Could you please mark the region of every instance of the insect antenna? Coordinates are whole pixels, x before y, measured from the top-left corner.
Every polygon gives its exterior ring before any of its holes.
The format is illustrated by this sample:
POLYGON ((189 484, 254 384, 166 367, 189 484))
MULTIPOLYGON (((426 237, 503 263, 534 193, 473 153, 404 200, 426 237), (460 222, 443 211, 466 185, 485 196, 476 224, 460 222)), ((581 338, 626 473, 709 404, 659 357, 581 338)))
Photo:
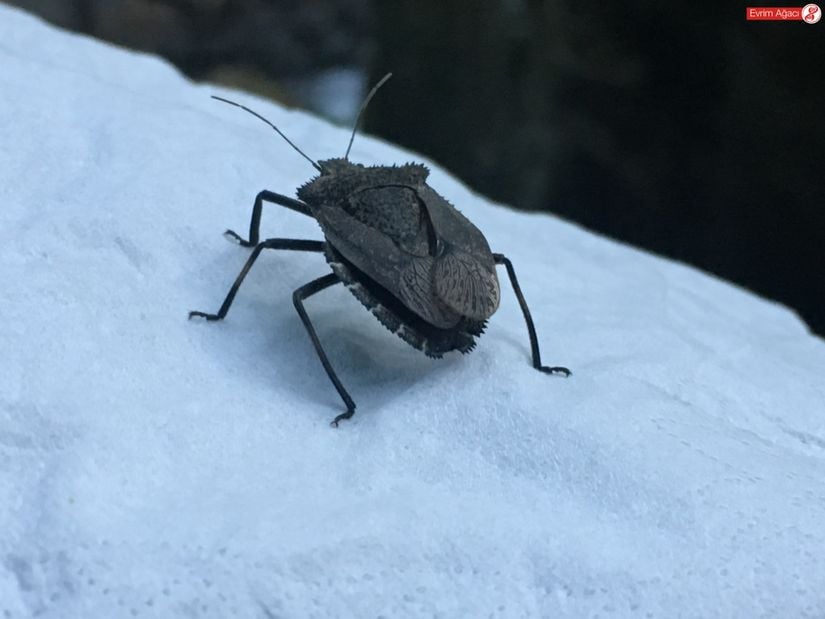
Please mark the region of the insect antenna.
POLYGON ((271 122, 259 114, 243 105, 227 99, 213 95, 212 98, 239 108, 251 114, 266 123, 272 128, 294 149, 306 159, 320 172, 322 172, 322 168, 299 148, 282 132, 271 122))
POLYGON ((392 75, 391 71, 385 75, 370 91, 361 105, 353 127, 352 132, 344 158, 346 160, 351 149, 358 126, 362 115, 373 96, 375 95, 378 90, 392 75))

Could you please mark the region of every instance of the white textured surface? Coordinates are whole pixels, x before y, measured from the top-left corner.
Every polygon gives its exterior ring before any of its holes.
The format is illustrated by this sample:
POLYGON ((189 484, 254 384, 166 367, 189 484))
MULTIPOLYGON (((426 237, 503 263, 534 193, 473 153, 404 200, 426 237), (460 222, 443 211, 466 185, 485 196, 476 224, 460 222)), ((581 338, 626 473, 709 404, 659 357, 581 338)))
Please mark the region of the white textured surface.
MULTIPOLYGON (((187 323, 187 309, 215 310, 248 254, 221 238, 225 226, 245 230, 255 192, 264 187, 289 193, 314 171, 264 124, 207 98, 214 89, 190 85, 164 63, 56 31, 22 13, 0 6, 0 351, 0 617, 523 617, 823 617, 825 611, 825 347, 789 311, 680 265, 605 240, 548 216, 517 214, 484 201, 436 169, 430 182, 484 230, 494 249, 511 256, 534 314, 546 363, 570 365, 575 374, 568 380, 541 375, 528 366, 529 345, 517 304, 503 275, 503 303, 475 352, 432 362, 387 332, 341 287, 329 289, 306 304, 334 363, 360 407, 355 419, 335 431, 326 424, 341 408, 291 305, 290 292, 328 269, 320 256, 273 252, 261 257, 224 324, 187 323)), ((347 131, 238 93, 317 159, 341 155, 347 131)), ((315 222, 274 206, 263 212, 267 235, 320 238, 315 222)), ((404 162, 410 155, 361 136, 351 157, 365 163, 404 162)), ((399 77, 380 96, 404 96, 399 77)))

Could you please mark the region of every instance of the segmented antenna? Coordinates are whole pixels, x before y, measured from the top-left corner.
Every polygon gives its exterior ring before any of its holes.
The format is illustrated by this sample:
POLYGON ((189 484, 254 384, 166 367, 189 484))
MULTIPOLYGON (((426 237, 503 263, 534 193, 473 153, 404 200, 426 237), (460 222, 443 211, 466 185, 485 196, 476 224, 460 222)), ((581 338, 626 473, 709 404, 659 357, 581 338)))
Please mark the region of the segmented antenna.
POLYGON ((272 123, 259 114, 243 105, 227 99, 213 95, 212 98, 239 108, 251 114, 266 123, 272 128, 294 149, 306 159, 320 172, 322 172, 322 168, 313 160, 302 151, 282 132, 272 123))
POLYGON ((355 121, 349 143, 344 158, 346 160, 351 149, 358 126, 362 115, 367 106, 380 87, 392 76, 391 72, 385 75, 370 91, 362 103, 355 121))

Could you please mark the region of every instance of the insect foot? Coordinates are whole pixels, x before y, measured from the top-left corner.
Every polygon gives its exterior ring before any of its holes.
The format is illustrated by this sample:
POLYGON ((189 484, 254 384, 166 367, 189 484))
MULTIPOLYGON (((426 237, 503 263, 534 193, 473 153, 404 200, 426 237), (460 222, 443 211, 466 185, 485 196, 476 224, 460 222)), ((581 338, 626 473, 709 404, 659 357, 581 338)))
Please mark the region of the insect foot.
POLYGON ((232 230, 228 229, 223 233, 224 238, 231 242, 238 244, 242 246, 249 247, 253 245, 232 230))
POLYGON ((551 367, 545 366, 541 366, 537 369, 540 371, 547 374, 555 374, 564 376, 569 377, 572 373, 568 368, 560 366, 555 366, 551 367))
POLYGON ((215 314, 209 314, 204 312, 198 311, 190 311, 188 315, 188 319, 190 320, 194 318, 202 318, 208 321, 220 320, 222 318, 215 314))
POLYGON ((338 427, 340 421, 347 420, 353 416, 355 412, 354 407, 353 410, 348 410, 348 411, 337 416, 330 422, 330 426, 334 428, 338 427))

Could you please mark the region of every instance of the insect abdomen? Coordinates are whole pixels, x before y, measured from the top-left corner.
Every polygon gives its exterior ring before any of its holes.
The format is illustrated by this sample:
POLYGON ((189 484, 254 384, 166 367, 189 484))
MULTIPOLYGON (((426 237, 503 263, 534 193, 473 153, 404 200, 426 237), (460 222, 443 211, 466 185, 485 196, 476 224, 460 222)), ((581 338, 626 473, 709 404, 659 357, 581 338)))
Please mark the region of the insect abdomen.
POLYGON ((483 333, 486 322, 462 318, 454 328, 442 329, 429 324, 403 305, 399 300, 357 268, 346 260, 331 244, 327 243, 326 258, 331 268, 355 297, 389 330, 415 348, 421 350, 430 357, 439 358, 445 353, 455 350, 465 353, 469 352, 476 346, 475 337, 483 333))

